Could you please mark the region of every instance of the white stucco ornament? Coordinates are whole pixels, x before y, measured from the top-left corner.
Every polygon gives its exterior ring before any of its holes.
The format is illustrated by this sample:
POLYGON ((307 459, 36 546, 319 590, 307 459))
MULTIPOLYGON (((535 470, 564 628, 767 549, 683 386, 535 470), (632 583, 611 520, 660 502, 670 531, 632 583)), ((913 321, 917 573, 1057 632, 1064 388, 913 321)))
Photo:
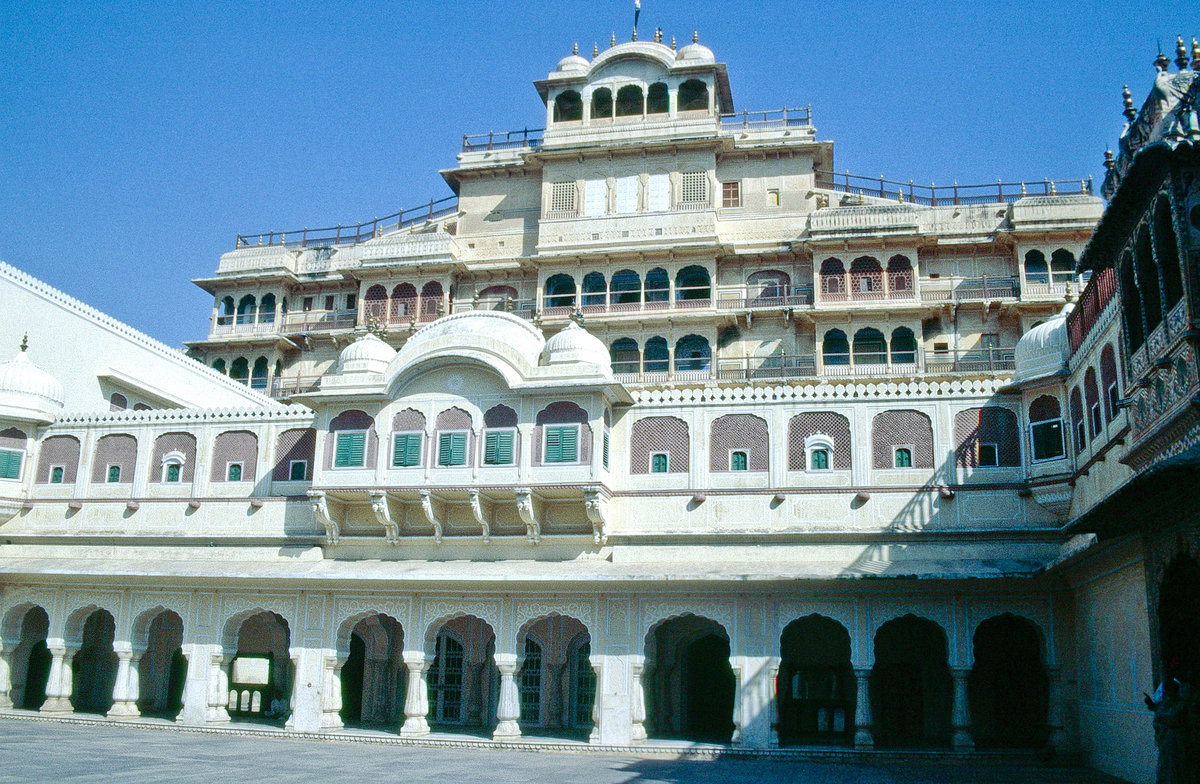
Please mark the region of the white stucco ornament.
POLYGON ((338 373, 381 373, 385 371, 397 352, 385 342, 373 333, 369 333, 360 337, 344 349, 339 356, 338 373))
POLYGON ((22 348, 13 359, 0 363, 0 419, 14 419, 51 422, 64 405, 64 389, 61 383, 51 375, 34 364, 27 355, 24 342, 22 348))
POLYGON ((590 62, 576 53, 568 56, 559 61, 556 68, 556 72, 561 73, 569 73, 573 72, 586 73, 590 66, 590 62))
POLYGON ((542 354, 543 364, 549 366, 571 363, 585 362, 597 365, 603 368, 612 368, 609 352, 603 342, 588 332, 575 321, 571 321, 565 328, 547 340, 542 354))
POLYGON ((1029 330, 1018 341, 1015 348, 1015 360, 1014 383, 1019 384, 1026 383, 1057 374, 1066 370, 1070 353, 1066 319, 1075 307, 1072 303, 1067 303, 1059 314, 1029 330))

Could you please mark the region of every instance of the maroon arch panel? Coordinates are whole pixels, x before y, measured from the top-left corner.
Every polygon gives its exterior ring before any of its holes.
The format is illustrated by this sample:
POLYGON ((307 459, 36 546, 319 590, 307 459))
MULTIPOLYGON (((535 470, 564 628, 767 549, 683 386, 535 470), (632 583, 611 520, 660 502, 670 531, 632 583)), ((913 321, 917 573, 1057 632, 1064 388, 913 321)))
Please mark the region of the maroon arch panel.
POLYGON ((767 422, 762 418, 747 414, 730 414, 718 418, 713 421, 710 428, 710 472, 728 472, 730 468, 730 451, 747 451, 747 467, 749 471, 767 471, 769 464, 767 422))
POLYGON ((150 483, 160 483, 163 478, 161 469, 165 456, 176 451, 183 454, 184 460, 180 470, 180 483, 187 483, 193 480, 196 465, 196 439, 192 434, 183 432, 175 432, 159 435, 155 442, 151 464, 150 483))
POLYGON ((307 461, 305 481, 312 481, 315 450, 315 428, 296 428, 284 431, 277 437, 276 448, 276 460, 272 477, 274 481, 288 481, 290 477, 290 466, 292 461, 303 460, 307 461))
POLYGON ((107 469, 110 464, 120 466, 120 478, 123 483, 132 482, 136 464, 137 442, 134 436, 126 434, 110 434, 100 438, 97 443, 92 475, 92 483, 105 483, 107 476, 107 469))
POLYGON ((911 446, 913 451, 912 460, 912 468, 933 468, 933 438, 931 422, 926 414, 913 410, 892 410, 877 414, 872 423, 872 445, 873 465, 875 469, 893 468, 893 450, 900 446, 911 446))
POLYGON ((580 459, 581 464, 591 464, 592 441, 587 412, 575 403, 563 401, 559 401, 546 406, 537 414, 533 436, 532 455, 532 465, 542 465, 543 425, 580 423, 579 447, 580 459))
POLYGON ((803 412, 791 418, 788 431, 789 470, 806 470, 807 464, 805 441, 810 437, 818 434, 827 436, 832 439, 834 445, 831 466, 835 470, 852 470, 852 456, 849 420, 843 415, 832 412, 803 412))
POLYGON ((689 471, 690 463, 688 425, 680 418, 667 416, 639 418, 632 426, 630 452, 631 456, 630 470, 631 474, 646 474, 650 472, 650 455, 654 453, 667 452, 668 473, 685 473, 689 471))
POLYGON ((73 436, 65 435, 48 437, 42 442, 36 479, 37 484, 45 484, 49 483, 51 467, 56 465, 63 466, 63 484, 70 484, 76 481, 81 449, 79 440, 73 436))
POLYGON ((227 465, 232 462, 240 462, 242 466, 241 481, 254 481, 256 477, 256 466, 258 447, 257 435, 248 431, 230 431, 219 434, 214 442, 212 468, 210 477, 213 482, 227 481, 227 465))
POLYGON ((1018 424, 1016 414, 1010 410, 999 406, 987 406, 966 409, 955 414, 954 427, 957 464, 964 467, 978 467, 978 445, 982 443, 995 443, 997 447, 999 466, 1017 466, 1021 465, 1018 437, 1018 424))
POLYGON ((336 448, 336 438, 332 435, 338 431, 355 430, 363 430, 367 431, 364 459, 364 468, 371 469, 376 468, 378 448, 378 437, 374 427, 374 422, 373 418, 361 410, 352 409, 343 412, 334 417, 329 426, 329 436, 326 440, 323 460, 325 469, 331 469, 336 448))

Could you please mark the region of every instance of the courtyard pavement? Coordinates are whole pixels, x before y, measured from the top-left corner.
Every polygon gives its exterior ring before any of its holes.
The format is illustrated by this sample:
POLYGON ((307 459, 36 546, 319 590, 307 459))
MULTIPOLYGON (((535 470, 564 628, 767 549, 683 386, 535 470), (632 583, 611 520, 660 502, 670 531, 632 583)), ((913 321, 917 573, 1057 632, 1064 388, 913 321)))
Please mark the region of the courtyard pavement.
POLYGON ((96 723, 84 725, 0 718, 0 782, 85 782, 159 784, 274 782, 331 784, 335 782, 463 782, 467 784, 574 784, 675 784, 679 782, 785 784, 1121 784, 1120 780, 1086 769, 1037 765, 1003 765, 991 762, 813 762, 784 759, 681 759, 592 752, 552 752, 420 747, 307 739, 185 732, 96 723))

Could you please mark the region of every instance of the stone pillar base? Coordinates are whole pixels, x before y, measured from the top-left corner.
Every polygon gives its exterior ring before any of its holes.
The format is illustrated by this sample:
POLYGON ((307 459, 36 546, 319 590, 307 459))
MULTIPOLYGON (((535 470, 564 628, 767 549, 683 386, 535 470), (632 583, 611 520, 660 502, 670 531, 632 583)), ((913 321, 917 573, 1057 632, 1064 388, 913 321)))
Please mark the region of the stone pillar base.
POLYGON ((953 749, 957 751, 970 751, 974 750, 974 744, 969 731, 962 729, 956 729, 953 735, 951 743, 953 749))
POLYGON ((204 724, 229 724, 231 721, 228 711, 224 706, 216 707, 210 706, 206 713, 204 724))
POLYGON ((498 741, 512 741, 521 738, 521 731, 516 721, 509 720, 505 720, 498 723, 493 733, 492 739, 498 741))
POLYGON ((405 738, 414 738, 425 737, 430 734, 430 728, 424 716, 414 716, 406 718, 400 730, 400 737, 405 738))
POLYGON ((59 697, 48 697, 39 710, 38 712, 55 715, 72 714, 74 710, 69 698, 59 697))
POLYGON ((875 749, 872 735, 870 731, 865 729, 859 729, 855 731, 854 742, 854 749, 861 751, 867 751, 875 749))
POLYGON ((130 720, 140 718, 141 714, 134 702, 126 702, 122 701, 114 703, 111 709, 107 712, 106 716, 111 719, 122 720, 130 720))
POLYGON ((0 695, 0 710, 8 710, 13 709, 14 706, 13 703, 7 694, 2 694, 4 695, 0 695))

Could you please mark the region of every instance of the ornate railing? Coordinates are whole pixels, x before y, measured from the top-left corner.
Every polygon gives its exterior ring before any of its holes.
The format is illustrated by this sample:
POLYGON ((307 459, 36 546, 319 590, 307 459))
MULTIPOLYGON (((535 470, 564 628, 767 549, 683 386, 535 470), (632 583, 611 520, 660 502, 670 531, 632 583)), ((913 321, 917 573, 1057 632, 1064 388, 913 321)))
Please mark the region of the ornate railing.
POLYGON ((1085 287, 1075 308, 1066 318, 1070 348, 1072 355, 1080 348, 1103 312, 1116 293, 1116 275, 1113 268, 1106 268, 1093 274, 1085 287))
POLYGON ((392 231, 398 230, 453 214, 458 210, 457 196, 447 196, 413 208, 403 209, 393 214, 366 222, 312 229, 308 228, 283 232, 274 231, 237 235, 236 247, 274 245, 291 247, 332 246, 362 242, 392 231))
POLYGON ((464 134, 462 142, 462 152, 487 151, 501 149, 535 148, 540 146, 543 140, 544 128, 524 129, 518 131, 490 131, 486 133, 474 134, 464 134))
POLYGON ((1069 180, 1048 180, 1021 182, 1004 182, 998 179, 995 183, 971 185, 920 185, 911 180, 906 183, 881 177, 874 178, 822 170, 816 172, 816 187, 853 194, 930 206, 1010 203, 1027 196, 1048 196, 1070 194, 1091 194, 1093 190, 1092 178, 1069 180))
POLYGON ((805 107, 785 108, 779 110, 747 111, 721 116, 720 125, 722 131, 735 131, 739 129, 756 130, 762 129, 800 127, 810 126, 812 121, 811 105, 805 107))

